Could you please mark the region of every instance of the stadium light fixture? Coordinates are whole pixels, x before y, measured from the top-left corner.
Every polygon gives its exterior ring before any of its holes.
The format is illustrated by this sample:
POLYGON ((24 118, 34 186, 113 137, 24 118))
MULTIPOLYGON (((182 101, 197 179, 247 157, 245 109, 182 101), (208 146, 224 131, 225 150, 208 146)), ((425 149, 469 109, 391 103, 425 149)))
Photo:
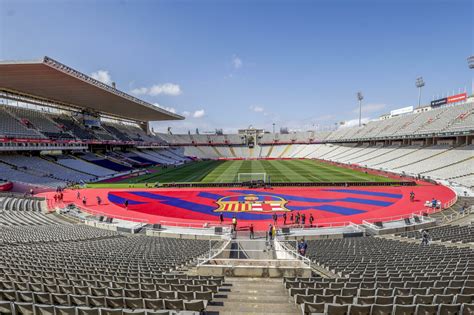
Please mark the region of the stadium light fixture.
MULTIPOLYGON (((472 69, 474 69, 474 55, 472 55, 467 58, 469 68, 472 69)), ((474 80, 472 80, 471 85, 472 85, 471 90, 472 95, 474 95, 474 80)))
POLYGON ((425 85, 425 81, 424 83, 423 77, 419 76, 421 77, 416 78, 416 86, 419 90, 418 101, 418 107, 420 107, 421 103, 421 90, 425 85))
POLYGON ((472 55, 467 58, 469 68, 472 69, 474 69, 474 55, 472 55))
POLYGON ((275 134, 275 123, 272 123, 273 127, 273 134, 275 134))
POLYGON ((364 98, 364 97, 361 91, 357 92, 357 97, 359 104, 359 128, 361 125, 361 107, 362 101, 364 98))

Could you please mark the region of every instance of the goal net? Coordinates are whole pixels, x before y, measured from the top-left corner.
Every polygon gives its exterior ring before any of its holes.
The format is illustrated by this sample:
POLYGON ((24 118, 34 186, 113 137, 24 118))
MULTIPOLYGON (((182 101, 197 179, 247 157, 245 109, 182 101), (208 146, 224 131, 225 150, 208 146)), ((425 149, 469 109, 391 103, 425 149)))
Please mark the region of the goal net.
POLYGON ((237 180, 239 183, 252 182, 257 182, 261 181, 265 183, 267 183, 267 174, 265 173, 238 173, 237 180))

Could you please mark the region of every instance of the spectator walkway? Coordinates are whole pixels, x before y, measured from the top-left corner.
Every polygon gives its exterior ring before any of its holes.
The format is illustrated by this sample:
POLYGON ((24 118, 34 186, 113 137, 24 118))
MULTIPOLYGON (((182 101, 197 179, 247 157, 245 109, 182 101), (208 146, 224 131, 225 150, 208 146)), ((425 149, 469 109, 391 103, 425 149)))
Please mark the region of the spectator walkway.
POLYGON ((281 278, 230 278, 226 277, 226 283, 230 284, 229 291, 223 299, 216 298, 217 305, 209 305, 206 310, 207 314, 231 315, 238 315, 242 314, 251 315, 269 314, 288 315, 302 314, 300 310, 292 301, 284 287, 281 278))

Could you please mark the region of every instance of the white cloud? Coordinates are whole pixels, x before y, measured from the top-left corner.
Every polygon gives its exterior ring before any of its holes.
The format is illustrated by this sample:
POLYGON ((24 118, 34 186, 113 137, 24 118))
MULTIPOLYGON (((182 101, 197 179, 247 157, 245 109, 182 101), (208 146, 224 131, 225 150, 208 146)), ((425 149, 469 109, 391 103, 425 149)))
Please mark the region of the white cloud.
POLYGON ((138 95, 143 95, 148 93, 148 88, 143 87, 141 88, 136 88, 131 91, 131 93, 138 95))
POLYGON ((243 66, 243 62, 241 58, 236 55, 235 54, 232 58, 232 64, 234 68, 235 69, 239 69, 243 66))
POLYGON ((99 70, 97 71, 92 73, 91 76, 92 78, 101 82, 108 85, 111 85, 113 81, 108 71, 104 70, 99 70))
POLYGON ((180 95, 182 92, 180 86, 176 84, 170 83, 166 83, 162 85, 155 85, 151 87, 149 91, 150 95, 155 96, 161 94, 169 95, 174 96, 180 95))
POLYGON ((201 110, 196 110, 192 115, 193 118, 201 118, 205 116, 205 112, 204 109, 199 109, 201 110))
MULTIPOLYGON (((339 128, 344 128, 358 126, 359 124, 359 120, 357 117, 356 119, 352 119, 347 121, 344 121, 343 124, 340 124, 339 128)), ((367 117, 363 117, 361 120, 361 124, 365 124, 369 122, 370 120, 371 119, 367 117)))
POLYGON ((170 83, 166 83, 162 84, 157 84, 153 85, 150 87, 142 87, 134 89, 130 92, 136 95, 142 95, 157 96, 162 94, 165 95, 176 96, 182 94, 182 92, 181 88, 178 84, 170 83))
POLYGON ((205 116, 205 111, 204 109, 200 109, 193 112, 187 111, 183 111, 182 114, 184 117, 193 118, 201 118, 205 116))
POLYGON ((172 113, 176 113, 176 109, 172 107, 161 106, 161 105, 157 103, 153 103, 153 105, 165 110, 166 110, 172 113))
MULTIPOLYGON (((366 113, 364 114, 378 112, 386 108, 386 104, 374 104, 368 103, 370 104, 363 104, 362 107, 362 113, 366 113)), ((359 113, 359 107, 358 107, 353 110, 353 113, 359 113)))
POLYGON ((252 111, 257 112, 264 112, 264 107, 256 105, 257 106, 253 106, 253 105, 249 107, 252 111))

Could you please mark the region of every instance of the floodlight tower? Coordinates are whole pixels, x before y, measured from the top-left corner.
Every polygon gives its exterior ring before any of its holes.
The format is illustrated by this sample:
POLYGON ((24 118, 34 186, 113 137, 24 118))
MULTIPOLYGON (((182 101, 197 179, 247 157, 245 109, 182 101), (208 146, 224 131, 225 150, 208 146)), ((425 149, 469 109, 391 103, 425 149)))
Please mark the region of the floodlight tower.
POLYGON ((357 97, 359 104, 359 128, 361 125, 361 107, 362 101, 364 98, 364 97, 361 91, 357 92, 357 97))
MULTIPOLYGON (((474 69, 474 55, 472 55, 467 58, 469 68, 472 69, 474 69)), ((474 80, 472 80, 472 86, 471 92, 474 96, 474 80)))
POLYGON ((420 107, 421 103, 421 93, 422 87, 426 86, 425 85, 425 81, 424 83, 423 77, 419 76, 421 77, 416 78, 416 86, 419 90, 418 103, 418 107, 420 107))

